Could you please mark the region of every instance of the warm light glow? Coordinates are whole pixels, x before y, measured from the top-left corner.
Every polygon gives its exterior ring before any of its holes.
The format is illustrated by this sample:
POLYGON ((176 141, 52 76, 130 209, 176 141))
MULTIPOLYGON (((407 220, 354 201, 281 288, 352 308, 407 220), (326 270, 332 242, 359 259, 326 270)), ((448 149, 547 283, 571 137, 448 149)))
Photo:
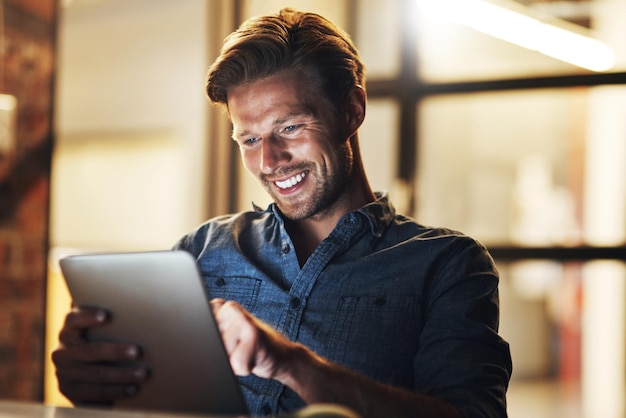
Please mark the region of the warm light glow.
POLYGON ((583 68, 599 72, 611 69, 614 65, 615 60, 613 52, 606 44, 583 33, 584 28, 574 31, 557 25, 558 20, 554 19, 555 24, 544 22, 532 15, 529 9, 512 2, 495 4, 484 0, 417 0, 418 7, 422 12, 454 22, 521 47, 540 52, 545 55, 583 68))
MULTIPOLYGON (((608 260, 599 260, 585 264, 583 274, 583 331, 581 367, 582 377, 581 393, 583 417, 623 418, 626 411, 626 376, 624 372, 626 365, 626 305, 625 301, 626 287, 626 267, 623 262, 608 260)), ((587 101, 588 111, 585 149, 584 192, 583 213, 584 241, 592 245, 603 246, 622 245, 626 240, 626 167, 624 163, 626 152, 624 116, 623 110, 626 106, 626 96, 623 88, 607 87, 596 87, 589 90, 587 101)))
POLYGON ((0 94, 0 110, 4 111, 11 112, 15 110, 17 105, 17 100, 14 96, 5 94, 0 94))
POLYGON ((0 94, 0 156, 10 153, 15 144, 16 126, 16 122, 17 100, 15 96, 4 94, 0 94))

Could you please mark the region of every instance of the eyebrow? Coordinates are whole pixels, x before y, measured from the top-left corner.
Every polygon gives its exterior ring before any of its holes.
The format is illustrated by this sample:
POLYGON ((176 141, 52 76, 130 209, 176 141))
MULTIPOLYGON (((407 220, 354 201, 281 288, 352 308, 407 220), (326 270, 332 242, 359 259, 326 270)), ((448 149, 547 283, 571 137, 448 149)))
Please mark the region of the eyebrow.
POLYGON ((313 116, 313 112, 308 109, 304 108, 303 109, 295 111, 282 118, 278 118, 273 122, 273 126, 276 126, 281 125, 295 118, 302 117, 308 117, 313 116))

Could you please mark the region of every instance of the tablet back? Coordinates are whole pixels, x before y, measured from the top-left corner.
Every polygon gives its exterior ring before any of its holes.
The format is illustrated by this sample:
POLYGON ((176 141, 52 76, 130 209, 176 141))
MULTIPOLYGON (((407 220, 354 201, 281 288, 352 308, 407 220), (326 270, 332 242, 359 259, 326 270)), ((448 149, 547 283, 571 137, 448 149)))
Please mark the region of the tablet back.
POLYGON ((112 341, 139 344, 143 351, 141 362, 151 369, 151 377, 141 388, 137 396, 118 402, 115 407, 176 412, 233 415, 248 415, 237 380, 232 371, 194 259, 189 253, 179 251, 145 252, 79 255, 61 259, 60 264, 75 306, 99 307, 108 310, 112 316, 112 321, 101 328, 91 330, 88 339, 96 341, 112 341))

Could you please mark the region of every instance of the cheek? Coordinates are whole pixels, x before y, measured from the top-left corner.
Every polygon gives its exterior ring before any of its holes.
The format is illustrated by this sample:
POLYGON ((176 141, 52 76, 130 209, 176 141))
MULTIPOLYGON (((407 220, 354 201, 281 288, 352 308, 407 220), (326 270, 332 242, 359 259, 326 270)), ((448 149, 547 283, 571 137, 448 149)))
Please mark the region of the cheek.
POLYGON ((255 175, 257 174, 258 169, 259 165, 257 159, 257 153, 249 150, 240 150, 241 158, 243 164, 247 171, 255 175))

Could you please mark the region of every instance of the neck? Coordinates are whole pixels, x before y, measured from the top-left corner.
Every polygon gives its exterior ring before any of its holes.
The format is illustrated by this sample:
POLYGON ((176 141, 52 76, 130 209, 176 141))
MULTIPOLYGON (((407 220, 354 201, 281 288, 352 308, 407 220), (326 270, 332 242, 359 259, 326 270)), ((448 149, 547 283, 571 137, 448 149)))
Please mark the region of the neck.
POLYGON ((333 206, 326 211, 306 219, 294 221, 286 221, 286 228, 294 244, 301 267, 317 247, 333 230, 342 216, 349 212, 358 209, 375 200, 375 196, 366 177, 357 141, 353 140, 354 169, 350 188, 346 190, 333 206))

